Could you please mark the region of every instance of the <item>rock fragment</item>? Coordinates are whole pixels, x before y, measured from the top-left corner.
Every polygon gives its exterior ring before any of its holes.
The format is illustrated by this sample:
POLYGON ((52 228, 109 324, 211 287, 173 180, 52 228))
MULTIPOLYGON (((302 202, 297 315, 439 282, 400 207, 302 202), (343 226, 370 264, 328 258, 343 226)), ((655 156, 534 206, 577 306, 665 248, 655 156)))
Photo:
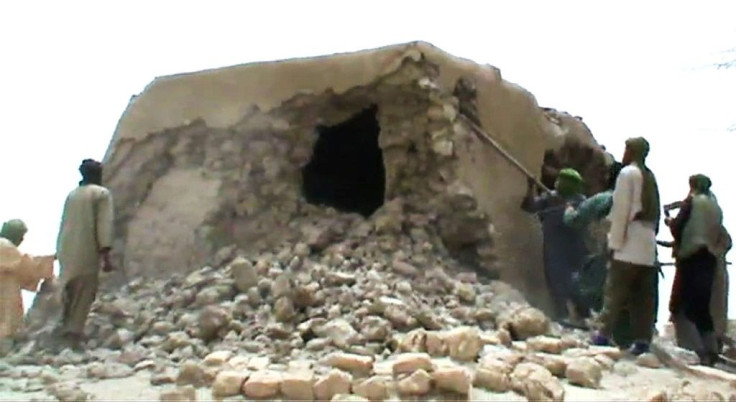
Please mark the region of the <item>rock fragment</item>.
POLYGON ((531 363, 520 363, 514 369, 510 376, 512 389, 524 395, 528 400, 562 402, 564 399, 565 391, 560 381, 555 377, 545 368, 539 365, 531 363))
POLYGON ((394 375, 412 373, 418 370, 432 371, 433 365, 431 358, 427 353, 406 353, 398 355, 398 356, 393 364, 392 369, 394 375))
POLYGON ((314 394, 317 400, 331 400, 335 395, 342 394, 349 394, 351 388, 352 376, 346 372, 336 369, 332 369, 327 375, 317 380, 314 385, 314 394))
POLYGON ((180 387, 170 390, 160 392, 159 401, 162 402, 195 402, 197 401, 195 388, 190 385, 188 386, 180 387))
POLYGON ((468 395, 472 386, 472 379, 470 374, 466 368, 458 366, 452 367, 439 367, 432 373, 432 377, 436 386, 440 390, 447 391, 462 395, 468 395))
POLYGON ((47 392, 61 402, 68 402, 87 401, 92 400, 92 395, 84 391, 75 383, 62 382, 53 384, 47 388, 47 392))
POLYGON ((217 351, 209 354, 205 357, 203 362, 207 366, 215 366, 213 367, 222 366, 230 360, 232 356, 232 352, 228 351, 217 351))
POLYGON ((249 398, 256 399, 264 399, 275 398, 279 392, 281 384, 281 374, 276 372, 267 370, 262 370, 251 374, 242 386, 243 393, 249 398))
POLYGON ((353 385, 353 392, 357 395, 361 396, 371 401, 382 401, 389 398, 389 385, 392 381, 391 377, 385 376, 375 376, 364 380, 362 380, 353 385))
POLYGON ((254 267, 250 261, 242 257, 238 257, 230 263, 229 268, 237 289, 241 292, 246 292, 251 288, 257 285, 258 281, 258 276, 254 267))
POLYGON ((493 358, 483 358, 476 369, 473 380, 473 386, 484 388, 491 391, 500 393, 508 391, 511 387, 509 375, 514 367, 507 362, 493 358))
POLYGON ((191 361, 188 361, 181 365, 176 381, 177 385, 191 385, 195 387, 204 387, 208 382, 203 368, 195 362, 191 361))
POLYGON ((596 361, 594 358, 586 357, 575 359, 568 364, 565 373, 565 375, 570 383, 584 387, 596 389, 600 387, 600 382, 602 378, 602 368, 596 361))
POLYGON ((274 316, 278 321, 283 322, 290 322, 295 315, 296 314, 293 303, 289 297, 279 297, 274 306, 274 316))
POLYGON ((525 362, 534 363, 543 366, 555 376, 560 378, 565 377, 565 373, 570 359, 566 358, 562 356, 544 353, 525 354, 524 360, 525 362))
POLYGON ((331 402, 369 402, 369 400, 363 397, 357 395, 349 394, 339 394, 334 396, 331 400, 331 402))
POLYGON ((636 359, 636 364, 642 367, 650 368, 655 369, 663 367, 663 365, 660 361, 654 354, 650 353, 645 353, 640 355, 636 359))
POLYGON ((514 339, 523 340, 536 336, 548 334, 550 325, 549 320, 543 312, 538 309, 528 306, 510 310, 500 315, 497 319, 497 324, 499 328, 507 329, 511 334, 514 339))
POLYGON ((439 357, 440 356, 446 356, 449 354, 448 347, 444 334, 438 331, 431 331, 426 333, 425 344, 426 352, 433 356, 439 357))
POLYGON ((526 339, 526 343, 529 350, 534 351, 547 353, 552 354, 560 354, 563 350, 563 343, 561 339, 547 336, 537 336, 526 339))
POLYGON ((337 352, 328 356, 326 360, 327 364, 335 368, 355 374, 370 374, 373 368, 373 358, 370 356, 364 356, 347 353, 337 352))
POLYGON ((212 385, 212 394, 213 398, 221 398, 238 395, 241 393, 245 382, 249 377, 249 373, 244 371, 224 370, 217 374, 212 385))
POLYGON ((478 329, 473 327, 458 327, 447 332, 443 337, 448 349, 449 356, 460 361, 475 361, 483 347, 483 344, 478 329))
POLYGON ((346 349, 357 341, 359 336, 358 332, 354 329, 350 323, 343 319, 335 319, 314 330, 314 331, 317 336, 329 338, 334 345, 342 349, 346 349))
POLYGON ((296 401, 310 401, 314 400, 314 388, 315 378, 312 370, 302 369, 297 370, 287 372, 282 375, 281 388, 280 387, 281 393, 287 400, 296 401))
POLYGON ((227 311, 217 306, 207 306, 199 314, 197 322, 198 327, 197 330, 197 336, 206 341, 210 341, 218 336, 218 332, 228 324, 230 317, 227 311))
POLYGON ((390 322, 378 316, 366 316, 362 321, 360 325, 361 333, 366 340, 367 341, 383 341, 390 335, 392 328, 390 322))
POLYGON ((397 389, 398 393, 403 396, 422 396, 427 394, 431 391, 432 385, 432 378, 428 372, 420 368, 419 370, 415 371, 410 375, 397 382, 397 389))

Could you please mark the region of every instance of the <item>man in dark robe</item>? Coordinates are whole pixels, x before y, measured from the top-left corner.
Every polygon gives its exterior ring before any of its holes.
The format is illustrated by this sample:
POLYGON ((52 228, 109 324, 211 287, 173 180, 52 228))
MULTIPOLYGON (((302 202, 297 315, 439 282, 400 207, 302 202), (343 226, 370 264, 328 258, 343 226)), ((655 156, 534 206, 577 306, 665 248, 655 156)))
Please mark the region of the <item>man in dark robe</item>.
POLYGON ((586 248, 583 235, 579 231, 564 224, 563 217, 565 210, 568 205, 576 206, 586 199, 582 193, 583 180, 579 173, 573 169, 566 168, 561 170, 555 182, 555 190, 538 196, 534 195, 535 186, 534 181, 530 179, 527 193, 521 206, 524 211, 537 214, 542 222, 544 266, 546 283, 552 297, 554 315, 557 320, 574 319, 581 311, 580 304, 576 298, 576 293, 573 286, 573 275, 579 271, 583 264, 586 256, 586 248))
POLYGON ((690 194, 680 205, 679 214, 674 218, 667 218, 665 222, 670 228, 674 241, 673 253, 676 259, 676 274, 671 293, 670 310, 677 334, 678 343, 695 351, 706 366, 717 363, 719 346, 711 310, 711 299, 713 286, 719 259, 724 252, 723 241, 722 212, 715 197, 710 191, 711 181, 706 175, 695 175, 690 177, 690 194), (684 345, 686 339, 690 344, 684 345))

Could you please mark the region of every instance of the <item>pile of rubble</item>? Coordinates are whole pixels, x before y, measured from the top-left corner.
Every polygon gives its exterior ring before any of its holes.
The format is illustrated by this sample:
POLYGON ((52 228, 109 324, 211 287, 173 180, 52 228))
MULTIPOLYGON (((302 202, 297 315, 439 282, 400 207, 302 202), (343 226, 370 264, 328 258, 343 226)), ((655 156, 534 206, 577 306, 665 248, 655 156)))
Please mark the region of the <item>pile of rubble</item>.
MULTIPOLYGON (((617 348, 588 347, 581 334, 566 333, 538 310, 530 306, 518 292, 501 282, 480 280, 452 259, 426 221, 432 217, 409 213, 399 199, 384 206, 369 219, 315 206, 292 225, 301 232, 300 241, 286 244, 274 254, 244 255, 232 246, 219 251, 212 264, 187 276, 175 276, 163 281, 134 279, 118 291, 100 295, 88 322, 89 339, 86 352, 49 353, 43 346, 44 333, 48 334, 50 325, 40 330, 6 362, 56 367, 53 374, 45 369, 19 371, 4 367, 10 375, 26 380, 22 390, 44 390, 62 400, 77 400, 87 398, 77 383, 81 377, 96 380, 128 377, 149 371, 151 385, 174 384, 178 387, 162 392, 161 400, 195 400, 195 388, 210 387, 214 399, 243 395, 249 399, 332 400, 383 400, 392 395, 411 396, 445 393, 468 399, 473 386, 495 392, 515 391, 531 400, 564 400, 563 379, 583 387, 599 388, 603 372, 622 356, 617 348)), ((640 365, 656 367, 658 362, 642 358, 640 365)))
POLYGON ((213 352, 235 356, 256 355, 266 359, 263 368, 275 363, 285 367, 294 360, 321 361, 336 352, 349 353, 369 359, 384 359, 401 350, 417 350, 418 346, 407 346, 426 336, 432 355, 446 355, 465 361, 476 361, 483 344, 502 343, 548 333, 551 325, 543 313, 529 306, 518 292, 501 282, 480 283, 474 272, 465 272, 443 247, 442 242, 428 227, 430 217, 407 212, 400 199, 386 205, 369 219, 314 206, 292 225, 303 233, 300 242, 284 244, 276 253, 244 257, 232 246, 218 252, 212 265, 185 276, 174 276, 167 280, 133 280, 118 291, 100 295, 88 322, 88 354, 78 354, 68 350, 58 354, 49 354, 40 344, 50 325, 44 328, 12 357, 16 362, 55 365, 90 363, 88 375, 105 378, 126 375, 141 369, 150 369, 162 374, 153 376, 153 382, 175 381, 173 373, 190 364, 204 363, 213 352))
POLYGON ((550 326, 544 314, 530 307, 520 293, 501 282, 480 283, 474 272, 464 270, 456 260, 450 257, 442 242, 427 223, 431 217, 406 211, 401 199, 385 205, 368 220, 356 214, 343 214, 328 208, 310 207, 303 219, 292 222, 293 229, 302 232, 301 241, 285 244, 277 252, 244 257, 233 247, 224 248, 214 257, 213 264, 185 277, 175 275, 165 281, 134 279, 118 291, 100 295, 89 320, 90 347, 121 349, 137 346, 166 353, 168 358, 175 361, 193 357, 205 357, 214 347, 233 351, 258 351, 282 358, 295 358, 301 353, 329 352, 336 349, 363 354, 384 354, 396 350, 397 334, 416 329, 439 330, 471 324, 485 330, 507 328, 509 336, 521 338, 546 333, 550 326))
POLYGON ((310 207, 302 219, 289 224, 302 232, 301 240, 285 244, 273 253, 242 257, 233 246, 221 250, 210 266, 190 274, 159 281, 135 279, 119 291, 101 296, 90 319, 91 345, 120 350, 134 343, 151 350, 160 350, 175 361, 196 357, 202 358, 213 349, 267 353, 277 359, 297 358, 339 350, 366 355, 384 355, 396 349, 399 335, 418 328, 441 330, 469 324, 487 330, 506 327, 510 336, 521 339, 548 332, 549 324, 544 314, 528 305, 522 295, 501 282, 480 283, 474 272, 466 271, 449 255, 442 242, 427 224, 431 217, 406 211, 401 200, 397 199, 386 205, 368 220, 358 215, 342 214, 327 208, 310 207))

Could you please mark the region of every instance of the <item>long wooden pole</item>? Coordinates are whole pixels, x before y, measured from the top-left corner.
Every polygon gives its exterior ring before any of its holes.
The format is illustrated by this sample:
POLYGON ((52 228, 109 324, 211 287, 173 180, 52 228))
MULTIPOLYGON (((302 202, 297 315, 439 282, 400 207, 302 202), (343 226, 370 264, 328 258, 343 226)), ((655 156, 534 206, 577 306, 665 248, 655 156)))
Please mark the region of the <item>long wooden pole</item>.
MULTIPOLYGON (((664 262, 666 263, 661 263, 658 265, 663 266, 675 266, 675 263, 673 262, 664 262)), ((730 262, 726 262, 726 265, 732 265, 732 263, 730 262)))
POLYGON ((463 120, 468 125, 469 125, 476 135, 490 145, 504 157, 508 161, 524 174, 527 178, 532 179, 539 188, 546 192, 551 192, 551 190, 547 187, 521 164, 518 160, 511 155, 493 138, 482 128, 462 114, 458 117, 463 120))
MULTIPOLYGON (((657 245, 668 248, 672 248, 674 245, 674 241, 671 241, 657 240, 657 245)), ((673 262, 668 262, 664 263, 661 263, 660 266, 673 266, 676 264, 673 262)), ((727 265, 732 265, 732 263, 730 262, 726 262, 727 265)))

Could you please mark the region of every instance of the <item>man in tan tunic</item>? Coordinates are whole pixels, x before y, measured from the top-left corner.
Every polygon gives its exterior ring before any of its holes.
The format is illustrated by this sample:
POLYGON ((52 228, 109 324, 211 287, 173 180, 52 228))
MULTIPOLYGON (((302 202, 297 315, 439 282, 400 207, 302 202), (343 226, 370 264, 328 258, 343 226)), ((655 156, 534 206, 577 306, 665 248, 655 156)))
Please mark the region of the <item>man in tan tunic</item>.
POLYGON ((60 331, 64 341, 71 343, 75 347, 81 346, 84 336, 85 323, 98 289, 99 274, 100 266, 106 273, 112 270, 109 257, 112 242, 113 214, 113 201, 110 191, 102 186, 102 163, 87 158, 82 163, 79 170, 83 178, 78 187, 69 194, 65 203, 57 244, 57 254, 60 265, 60 281, 63 309, 60 331))
POLYGON ((4 223, 0 232, 0 340, 7 345, 18 335, 23 323, 24 310, 22 299, 22 289, 35 292, 41 279, 49 279, 53 277, 53 256, 39 257, 32 257, 19 251, 17 247, 21 244, 27 231, 26 226, 23 221, 16 219, 4 223))

